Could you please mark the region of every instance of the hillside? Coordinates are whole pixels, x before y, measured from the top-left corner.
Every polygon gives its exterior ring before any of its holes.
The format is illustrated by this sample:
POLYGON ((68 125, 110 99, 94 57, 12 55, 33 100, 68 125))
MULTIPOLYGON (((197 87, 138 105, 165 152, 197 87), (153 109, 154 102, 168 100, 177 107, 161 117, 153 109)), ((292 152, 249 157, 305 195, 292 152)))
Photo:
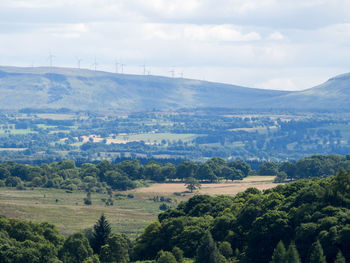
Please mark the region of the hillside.
POLYGON ((308 110, 312 109, 329 110, 327 109, 342 110, 349 110, 350 108, 349 100, 350 96, 350 73, 334 77, 322 84, 312 88, 301 91, 285 94, 280 97, 276 97, 265 100, 259 103, 260 108, 265 106, 263 105, 268 105, 272 108, 288 108, 308 110))
POLYGON ((163 110, 198 107, 214 107, 243 108, 252 106, 263 100, 289 94, 289 92, 255 89, 231 85, 179 78, 171 78, 155 76, 146 76, 118 74, 82 69, 60 68, 49 68, 45 67, 33 68, 0 67, 0 91, 2 95, 0 99, 0 109, 43 108, 69 108, 75 110, 128 110, 137 111, 157 109, 163 110))
POLYGON ((0 109, 45 108, 68 108, 74 110, 88 110, 93 111, 116 110, 137 111, 154 110, 172 110, 182 108, 212 107, 235 108, 283 109, 318 110, 345 110, 350 109, 349 99, 350 95, 350 73, 337 76, 318 86, 302 91, 293 92, 255 89, 239 86, 188 79, 163 77, 120 74, 83 69, 42 67, 34 68, 0 67, 0 109))

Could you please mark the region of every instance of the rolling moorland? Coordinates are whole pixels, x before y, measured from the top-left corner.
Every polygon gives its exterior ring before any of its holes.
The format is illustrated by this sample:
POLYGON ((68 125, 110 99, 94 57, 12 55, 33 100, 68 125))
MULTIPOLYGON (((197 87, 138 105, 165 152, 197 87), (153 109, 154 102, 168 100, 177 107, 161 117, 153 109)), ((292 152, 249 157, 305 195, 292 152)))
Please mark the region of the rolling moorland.
POLYGON ((330 79, 325 83, 319 86, 302 91, 292 92, 256 89, 224 84, 187 79, 119 74, 81 69, 45 67, 34 68, 0 67, 0 91, 2 95, 0 99, 0 109, 15 110, 26 108, 67 108, 73 110, 82 110, 95 112, 100 111, 125 111, 174 110, 182 108, 201 108, 213 107, 249 109, 275 109, 324 110, 349 110, 349 92, 350 74, 341 75, 330 79))

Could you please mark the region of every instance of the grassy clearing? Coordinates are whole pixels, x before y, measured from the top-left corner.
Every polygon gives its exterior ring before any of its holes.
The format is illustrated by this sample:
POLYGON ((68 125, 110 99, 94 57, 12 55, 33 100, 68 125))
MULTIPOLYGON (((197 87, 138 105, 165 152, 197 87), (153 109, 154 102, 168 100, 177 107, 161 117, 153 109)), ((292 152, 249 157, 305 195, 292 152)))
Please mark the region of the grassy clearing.
POLYGON ((5 129, 0 129, 0 135, 5 135, 6 133, 6 135, 10 134, 15 135, 23 135, 31 133, 38 133, 35 131, 30 130, 32 129, 11 129, 3 130, 5 129))
POLYGON ((108 195, 95 193, 92 194, 92 201, 93 205, 87 206, 83 204, 83 199, 86 195, 86 192, 78 191, 71 193, 67 193, 63 190, 57 189, 38 189, 21 191, 9 188, 0 188, 0 213, 8 217, 13 217, 31 220, 35 222, 47 221, 57 225, 63 234, 67 235, 91 227, 102 213, 106 215, 111 224, 113 231, 127 234, 131 237, 135 237, 139 233, 141 233, 144 227, 154 220, 159 212, 159 204, 139 197, 132 199, 114 200, 114 206, 105 206, 101 199, 108 195))
POLYGON ((0 151, 24 151, 28 149, 29 148, 0 148, 0 151))
POLYGON ((48 114, 44 113, 46 114, 36 114, 37 117, 43 119, 62 120, 70 120, 76 118, 76 115, 72 114, 48 114))
POLYGON ((163 140, 168 141, 166 140, 172 141, 176 141, 181 140, 184 142, 189 142, 198 137, 198 135, 192 134, 183 134, 163 133, 152 133, 148 134, 138 134, 126 135, 116 136, 115 140, 134 141, 139 141, 152 142, 157 141, 155 142, 159 143, 163 140))
POLYGON ((175 207, 180 201, 186 200, 195 194, 204 194, 217 195, 221 194, 234 195, 250 187, 255 187, 261 190, 276 186, 276 184, 272 183, 273 177, 269 176, 257 176, 245 178, 243 181, 213 184, 202 184, 202 188, 197 193, 183 193, 179 196, 173 194, 186 191, 185 185, 182 183, 153 184, 148 187, 140 188, 128 191, 122 194, 127 194, 132 193, 135 198, 114 199, 114 206, 106 206, 101 199, 109 197, 105 194, 95 193, 92 194, 92 205, 88 206, 84 205, 83 200, 86 195, 84 191, 76 191, 72 193, 68 193, 64 190, 58 189, 43 189, 37 188, 25 190, 17 190, 13 188, 0 188, 0 214, 10 217, 20 218, 39 222, 46 221, 57 225, 64 235, 68 235, 93 226, 101 214, 104 213, 111 224, 113 232, 119 232, 127 234, 130 238, 134 238, 151 222, 157 219, 157 215, 160 213, 159 206, 162 202, 154 202, 152 197, 159 196, 170 197, 172 200, 171 206, 175 207))
MULTIPOLYGON (((249 176, 243 180, 231 182, 231 181, 220 183, 214 183, 202 184, 200 190, 196 191, 196 193, 189 194, 189 193, 182 197, 182 199, 186 199, 196 194, 201 194, 218 195, 222 194, 229 195, 234 195, 247 189, 247 188, 254 187, 260 190, 268 189, 277 185, 273 182, 274 176, 249 176)), ((153 184, 149 187, 141 188, 132 191, 149 196, 159 195, 170 196, 174 196, 174 193, 178 193, 188 191, 183 183, 160 183, 158 184, 153 184)))

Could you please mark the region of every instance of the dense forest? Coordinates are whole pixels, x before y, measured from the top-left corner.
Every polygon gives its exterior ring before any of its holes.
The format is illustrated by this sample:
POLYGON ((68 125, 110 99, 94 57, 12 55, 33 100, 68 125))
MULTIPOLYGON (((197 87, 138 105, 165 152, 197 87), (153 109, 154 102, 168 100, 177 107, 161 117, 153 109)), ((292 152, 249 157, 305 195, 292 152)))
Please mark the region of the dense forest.
POLYGON ((111 232, 108 220, 102 215, 93 228, 64 238, 54 226, 46 223, 38 224, 15 219, 0 218, 0 261, 5 263, 10 262, 86 262, 126 262, 140 260, 153 260, 157 262, 184 262, 185 258, 191 258, 196 262, 243 262, 247 263, 288 262, 327 262, 329 263, 350 261, 350 191, 350 172, 341 168, 337 175, 324 178, 305 179, 278 186, 262 192, 254 188, 250 188, 234 197, 198 195, 160 214, 157 221, 150 224, 135 241, 130 241, 126 236, 111 232))
MULTIPOLYGON (((228 259, 232 258, 241 262, 270 262, 275 248, 287 258, 287 252, 280 248, 282 245, 290 248, 300 261, 272 261, 276 262, 334 262, 340 252, 348 261, 350 257, 349 236, 350 230, 350 194, 348 190, 350 186, 350 171, 340 170, 337 176, 323 179, 301 180, 261 192, 253 188, 247 190, 234 197, 222 196, 213 197, 207 196, 195 196, 185 203, 180 204, 176 209, 169 210, 159 215, 159 221, 152 223, 137 240, 133 248, 133 257, 140 259, 153 259, 159 250, 165 250, 170 251, 174 246, 182 249, 186 257, 201 257, 197 252, 202 250, 204 242, 207 246, 213 236, 214 243, 213 247, 217 246, 218 256, 222 255, 228 259), (280 247, 276 245, 281 241, 280 247)), ((214 253, 215 249, 210 252, 214 253)))

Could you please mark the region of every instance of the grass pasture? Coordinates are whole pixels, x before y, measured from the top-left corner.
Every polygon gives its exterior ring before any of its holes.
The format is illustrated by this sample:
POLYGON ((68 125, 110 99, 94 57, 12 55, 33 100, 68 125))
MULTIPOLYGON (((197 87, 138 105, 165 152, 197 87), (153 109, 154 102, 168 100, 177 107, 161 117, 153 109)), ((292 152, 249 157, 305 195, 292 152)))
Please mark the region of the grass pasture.
POLYGON ((196 193, 184 193, 179 196, 173 194, 176 192, 183 192, 187 190, 183 183, 150 184, 150 187, 139 188, 123 193, 124 194, 132 193, 134 198, 123 197, 122 199, 114 199, 114 206, 106 206, 101 199, 109 197, 105 194, 97 193, 92 193, 92 205, 88 206, 83 204, 83 200, 86 195, 84 191, 75 191, 72 193, 68 193, 64 190, 58 189, 44 189, 38 188, 23 190, 17 190, 13 188, 0 188, 0 214, 8 217, 12 217, 30 220, 36 222, 46 221, 57 225, 64 235, 68 235, 93 226, 101 214, 104 213, 111 224, 113 232, 119 232, 127 234, 130 238, 134 238, 151 222, 157 219, 157 215, 161 212, 159 209, 160 202, 155 202, 151 199, 156 196, 170 197, 173 201, 170 205, 174 207, 182 200, 186 200, 195 194, 205 194, 216 195, 221 194, 234 195, 250 187, 255 187, 261 190, 276 186, 276 184, 272 183, 273 177, 269 176, 248 177, 241 181, 215 184, 202 184, 202 188, 196 193))

